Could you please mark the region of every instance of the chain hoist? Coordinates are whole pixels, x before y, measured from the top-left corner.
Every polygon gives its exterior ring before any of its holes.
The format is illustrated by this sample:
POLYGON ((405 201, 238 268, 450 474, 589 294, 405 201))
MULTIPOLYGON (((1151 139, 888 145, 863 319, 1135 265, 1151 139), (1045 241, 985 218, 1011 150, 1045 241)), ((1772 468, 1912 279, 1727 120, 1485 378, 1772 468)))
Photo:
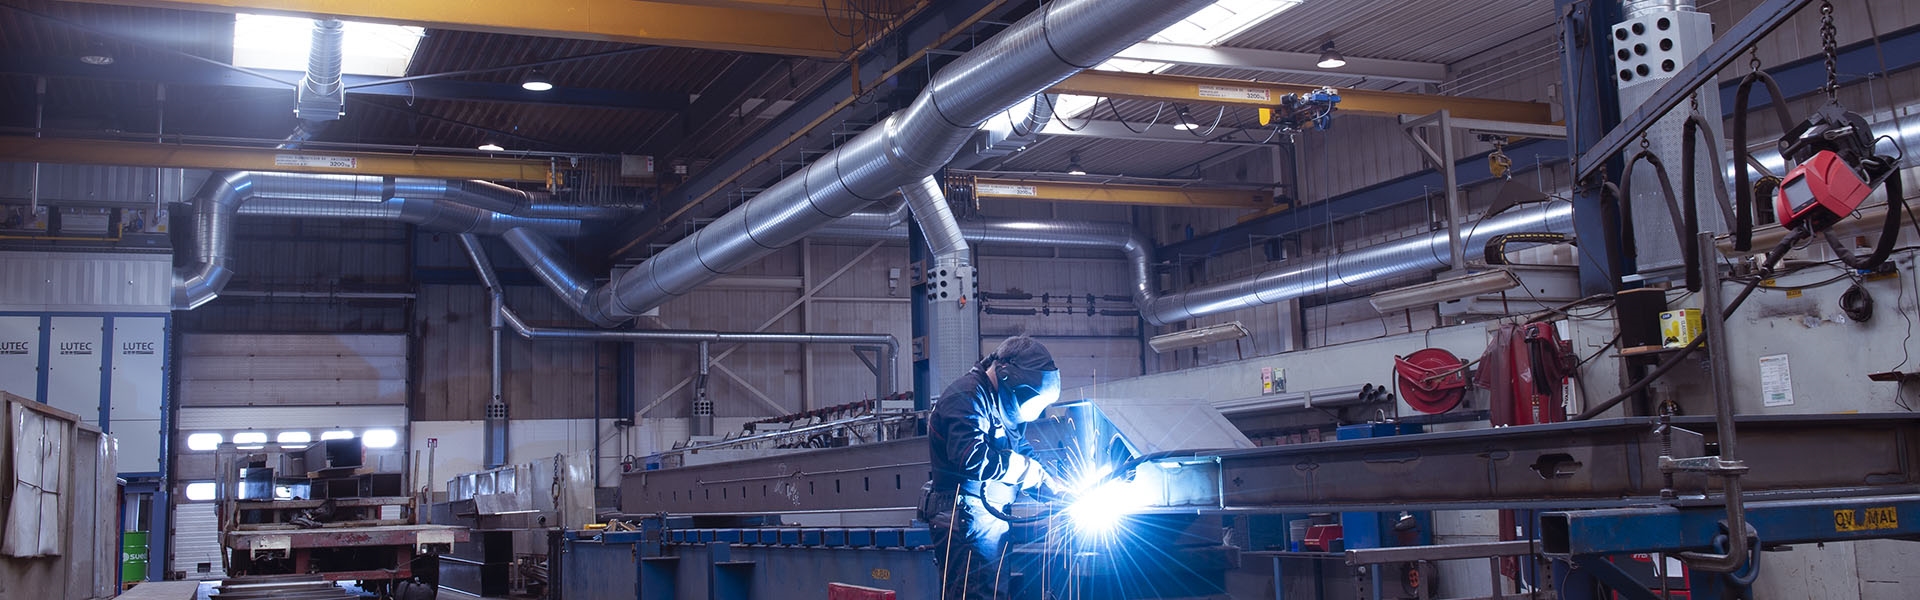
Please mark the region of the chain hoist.
POLYGON ((1833 15, 1834 7, 1830 0, 1822 0, 1820 9, 1821 17, 1821 26, 1820 33, 1827 77, 1824 91, 1830 101, 1836 99, 1839 87, 1837 65, 1837 38, 1833 15))

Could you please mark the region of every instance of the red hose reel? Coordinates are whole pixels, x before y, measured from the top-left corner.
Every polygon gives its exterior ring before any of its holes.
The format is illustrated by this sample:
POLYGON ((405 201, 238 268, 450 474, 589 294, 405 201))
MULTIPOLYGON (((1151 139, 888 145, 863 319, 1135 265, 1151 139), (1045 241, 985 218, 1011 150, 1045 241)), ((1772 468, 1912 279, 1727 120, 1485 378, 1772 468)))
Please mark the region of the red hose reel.
POLYGON ((1404 357, 1395 356, 1395 373, 1401 398, 1413 408, 1423 413, 1436 414, 1454 409, 1464 397, 1467 389, 1467 374, 1466 363, 1446 350, 1435 348, 1426 348, 1414 352, 1404 357))

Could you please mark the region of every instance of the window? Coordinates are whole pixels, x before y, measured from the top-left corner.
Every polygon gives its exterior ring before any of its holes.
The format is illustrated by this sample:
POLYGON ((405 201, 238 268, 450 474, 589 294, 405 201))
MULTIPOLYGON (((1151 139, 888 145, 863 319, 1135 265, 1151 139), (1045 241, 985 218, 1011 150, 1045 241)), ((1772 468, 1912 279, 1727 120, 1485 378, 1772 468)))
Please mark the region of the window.
POLYGON ((331 431, 322 432, 320 436, 320 440, 349 439, 356 437, 352 431, 342 430, 329 430, 331 431))
POLYGON ((289 431, 279 433, 276 438, 276 442, 284 445, 291 444, 306 444, 312 442, 312 437, 310 433, 303 431, 289 431))
POLYGON ((189 435, 186 439, 189 450, 198 451, 206 451, 216 449, 220 443, 224 441, 222 434, 216 433, 195 433, 189 435))
MULTIPOLYGON (((313 20, 308 18, 244 14, 237 14, 234 21, 233 60, 236 66, 250 68, 301 71, 307 67, 313 20)), ((404 74, 423 32, 421 27, 349 22, 344 23, 342 73, 398 77, 404 74)))
POLYGON ((192 482, 187 484, 185 494, 187 499, 193 501, 202 501, 213 500, 217 490, 215 482, 206 482, 192 482))
POLYGON ((397 442, 397 432, 391 429, 375 429, 366 431, 362 438, 363 446, 369 448, 389 448, 395 446, 397 442))
POLYGON ((257 448, 266 443, 268 439, 267 433, 262 432, 252 431, 235 433, 232 439, 235 444, 243 448, 257 448))

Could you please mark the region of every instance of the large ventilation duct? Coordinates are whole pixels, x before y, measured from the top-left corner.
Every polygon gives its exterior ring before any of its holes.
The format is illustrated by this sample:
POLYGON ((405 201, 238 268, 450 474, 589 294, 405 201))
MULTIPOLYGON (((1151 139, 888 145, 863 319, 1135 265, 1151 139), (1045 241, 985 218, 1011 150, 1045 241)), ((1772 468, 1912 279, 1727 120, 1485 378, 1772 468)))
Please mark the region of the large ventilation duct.
POLYGON ((214 299, 232 276, 230 267, 234 219, 241 213, 287 216, 388 219, 411 222, 433 230, 500 235, 513 228, 525 228, 563 236, 578 235, 580 223, 559 219, 503 214, 509 212, 540 213, 530 193, 485 182, 351 175, 298 174, 248 171, 222 173, 209 178, 195 197, 194 239, 188 264, 175 271, 174 308, 188 311, 214 299))
POLYGON ((723 216, 608 283, 593 294, 589 318, 597 322, 630 318, 798 240, 819 227, 894 194, 899 188, 931 175, 952 158, 984 121, 1079 71, 1102 62, 1120 50, 1211 4, 1211 0, 1056 0, 1018 22, 943 68, 913 103, 723 216))
MULTIPOLYGON (((592 278, 581 273, 567 260, 559 247, 547 234, 532 228, 516 228, 506 232, 502 237, 515 253, 543 283, 565 304, 577 314, 590 318, 593 313, 588 308, 589 300, 594 288, 592 278)), ((603 327, 611 327, 619 324, 619 320, 593 320, 594 324, 603 327)))
MULTIPOLYGON (((1153 275, 1154 256, 1151 241, 1128 224, 1118 223, 986 219, 960 222, 965 239, 975 243, 1103 249, 1121 252, 1129 258, 1132 298, 1146 320, 1157 326, 1347 288, 1358 288, 1398 277, 1444 269, 1451 264, 1447 232, 1438 231, 1356 250, 1303 260, 1288 268, 1171 294, 1156 294, 1153 275)), ((1548 232, 1573 235, 1571 205, 1557 202, 1527 204, 1472 225, 1466 233, 1466 248, 1480 248, 1494 236, 1511 233, 1548 232)), ((864 239, 905 239, 905 208, 896 208, 890 212, 862 211, 817 232, 824 237, 864 239)))
POLYGON ((262 197, 244 202, 238 209, 238 215, 378 220, 406 222, 431 231, 501 236, 514 229, 531 229, 554 237, 578 237, 584 227, 580 221, 571 219, 539 218, 502 214, 449 200, 432 198, 389 198, 377 201, 350 201, 315 200, 262 197))

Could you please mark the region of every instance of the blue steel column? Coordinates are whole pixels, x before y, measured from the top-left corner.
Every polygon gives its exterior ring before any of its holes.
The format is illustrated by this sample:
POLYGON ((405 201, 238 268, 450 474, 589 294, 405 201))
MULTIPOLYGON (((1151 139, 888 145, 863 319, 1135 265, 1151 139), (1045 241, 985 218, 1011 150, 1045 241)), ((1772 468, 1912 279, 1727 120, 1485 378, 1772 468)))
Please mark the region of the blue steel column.
MULTIPOLYGON (((1618 94, 1607 49, 1612 24, 1624 19, 1623 5, 1617 0, 1554 0, 1561 22, 1565 60, 1563 64, 1563 106, 1569 132, 1567 140, 1572 157, 1585 152, 1620 121, 1618 94)), ((1599 181, 1579 181, 1574 185, 1574 227, 1580 243, 1580 280, 1583 295, 1611 292, 1616 275, 1629 268, 1612 249, 1620 246, 1620 231, 1606 228, 1599 181)), ((1615 156, 1604 170, 1610 180, 1618 180, 1622 161, 1615 156)))
MULTIPOLYGON (((927 297, 926 287, 932 280, 921 272, 913 278, 913 284, 910 288, 911 302, 910 307, 912 363, 912 385, 915 410, 926 410, 931 408, 937 389, 944 389, 946 382, 931 382, 931 356, 928 350, 933 306, 927 297)), ((921 228, 913 219, 907 219, 909 258, 910 264, 917 268, 930 264, 932 256, 921 228)))

